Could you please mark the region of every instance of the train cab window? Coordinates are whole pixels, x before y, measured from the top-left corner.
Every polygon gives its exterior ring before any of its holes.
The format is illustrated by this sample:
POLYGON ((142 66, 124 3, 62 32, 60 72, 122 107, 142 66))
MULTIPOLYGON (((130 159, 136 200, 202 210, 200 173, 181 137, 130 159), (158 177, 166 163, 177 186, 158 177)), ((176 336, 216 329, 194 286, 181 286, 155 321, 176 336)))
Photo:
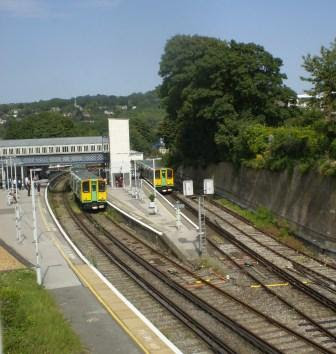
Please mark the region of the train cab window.
POLYGON ((155 179, 160 179, 160 170, 155 170, 155 179))
POLYGON ((84 193, 86 193, 90 191, 89 182, 90 181, 84 181, 82 184, 82 189, 84 193))
POLYGON ((171 179, 173 174, 172 175, 172 170, 171 169, 167 169, 167 178, 170 179, 171 179))
POLYGON ((104 192, 105 190, 105 182, 103 181, 99 181, 98 184, 99 192, 104 192))

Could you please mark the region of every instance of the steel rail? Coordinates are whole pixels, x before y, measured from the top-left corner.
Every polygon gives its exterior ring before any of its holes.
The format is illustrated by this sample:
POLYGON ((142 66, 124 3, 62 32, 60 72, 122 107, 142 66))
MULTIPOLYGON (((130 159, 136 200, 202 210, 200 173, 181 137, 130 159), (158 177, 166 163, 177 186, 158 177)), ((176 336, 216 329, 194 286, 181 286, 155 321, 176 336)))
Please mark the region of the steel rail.
MULTIPOLYGON (((96 235, 86 228, 79 219, 77 215, 72 211, 66 200, 65 202, 66 208, 71 217, 79 228, 85 233, 96 246, 108 259, 114 263, 136 282, 139 285, 144 289, 169 311, 207 343, 215 352, 235 354, 237 353, 218 337, 212 333, 205 327, 199 323, 182 309, 180 308, 147 281, 139 274, 137 273, 125 263, 107 246, 96 237, 96 235)), ((273 353, 280 353, 277 351, 273 351, 273 353)))
MULTIPOLYGON (((243 302, 226 292, 193 273, 186 268, 175 262, 173 260, 162 254, 150 246, 141 241, 147 247, 148 247, 154 252, 159 254, 177 267, 181 268, 185 271, 190 275, 200 281, 204 284, 211 287, 219 292, 223 295, 240 304, 249 309, 249 310, 262 317, 274 325, 299 338, 310 345, 323 352, 332 353, 327 349, 319 344, 305 337, 296 331, 291 329, 277 321, 273 319, 268 317, 259 311, 253 308, 249 305, 243 302)), ((112 235, 105 228, 100 225, 99 226, 100 231, 107 233, 107 237, 110 237, 112 235)), ((164 280, 166 279, 166 275, 155 268, 149 263, 149 267, 160 273, 164 280)), ((118 240, 116 240, 119 244, 120 242, 123 247, 127 247, 118 240)), ((138 255, 132 252, 131 256, 133 257, 138 255)), ((330 337, 330 332, 326 334, 330 337)), ((92 216, 88 218, 92 220, 92 216)), ((120 224, 116 226, 120 228, 120 224)), ((124 231, 129 233, 129 231, 125 230, 124 231)), ((94 219, 93 222, 97 222, 94 219)))
MULTIPOLYGON (((221 235, 228 240, 234 244, 239 248, 248 254, 253 258, 261 263, 265 266, 270 268, 278 275, 289 282, 293 286, 300 290, 335 312, 336 310, 336 303, 322 294, 306 285, 296 278, 280 268, 273 263, 256 252, 239 240, 233 235, 229 232, 220 224, 216 218, 213 219, 206 215, 206 220, 209 225, 213 228, 221 235)), ((228 221, 215 214, 217 218, 218 218, 243 234, 247 237, 251 237, 247 233, 236 227, 235 225, 228 221)), ((187 201, 177 196, 176 197, 185 203, 187 201)), ((189 207, 195 212, 195 210, 189 203, 189 207)))

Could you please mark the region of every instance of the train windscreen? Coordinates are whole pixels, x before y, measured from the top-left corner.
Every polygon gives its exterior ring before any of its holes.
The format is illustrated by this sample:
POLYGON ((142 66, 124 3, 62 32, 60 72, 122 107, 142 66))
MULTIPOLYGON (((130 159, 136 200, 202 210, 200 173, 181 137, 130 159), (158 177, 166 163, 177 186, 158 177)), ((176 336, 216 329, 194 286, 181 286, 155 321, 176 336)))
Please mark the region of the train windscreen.
POLYGON ((105 182, 103 181, 99 181, 98 184, 99 192, 104 192, 105 190, 105 182))
POLYGON ((82 184, 82 189, 84 193, 86 193, 90 191, 89 182, 90 181, 84 181, 82 184))

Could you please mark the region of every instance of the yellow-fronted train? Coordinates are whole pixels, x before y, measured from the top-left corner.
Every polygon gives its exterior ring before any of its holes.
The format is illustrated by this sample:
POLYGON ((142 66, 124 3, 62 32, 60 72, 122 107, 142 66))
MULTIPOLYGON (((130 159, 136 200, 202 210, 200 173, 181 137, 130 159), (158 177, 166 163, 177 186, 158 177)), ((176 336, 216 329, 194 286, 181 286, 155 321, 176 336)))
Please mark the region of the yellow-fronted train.
POLYGON ((161 193, 171 193, 174 189, 174 174, 172 168, 162 167, 161 161, 155 161, 155 177, 154 179, 153 166, 153 160, 144 160, 136 162, 140 165, 140 176, 148 181, 153 186, 153 178, 155 181, 155 188, 161 193))
POLYGON ((107 197, 106 184, 104 179, 84 169, 73 169, 70 174, 70 186, 72 190, 77 201, 83 209, 92 210, 105 209, 107 197))

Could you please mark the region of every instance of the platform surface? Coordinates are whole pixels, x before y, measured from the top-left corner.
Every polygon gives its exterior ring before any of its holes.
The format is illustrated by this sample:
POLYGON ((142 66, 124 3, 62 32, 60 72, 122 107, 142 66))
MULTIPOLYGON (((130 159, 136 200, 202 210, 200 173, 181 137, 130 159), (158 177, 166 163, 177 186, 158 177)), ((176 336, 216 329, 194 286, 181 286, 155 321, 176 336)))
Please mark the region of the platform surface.
POLYGON ((196 260, 199 256, 199 248, 198 233, 196 227, 181 217, 182 223, 178 229, 176 225, 176 211, 164 200, 164 196, 157 194, 156 202, 157 206, 157 214, 152 214, 152 211, 149 207, 150 200, 149 200, 148 196, 153 193, 152 187, 144 183, 143 182, 142 199, 137 199, 132 196, 127 189, 119 188, 112 188, 108 187, 108 198, 111 203, 126 212, 134 218, 142 222, 156 230, 164 234, 175 247, 184 255, 187 260, 196 260))
MULTIPOLYGON (((49 215, 44 199, 44 191, 42 187, 40 195, 36 194, 36 207, 41 269, 43 286, 51 293, 63 313, 81 339, 84 346, 92 353, 139 353, 143 352, 154 353, 169 353, 173 352, 131 309, 127 307, 95 273, 79 258, 60 233, 49 215), (123 309, 119 314, 118 308, 123 309)), ((18 240, 16 229, 15 205, 7 205, 7 191, 0 189, 0 247, 1 242, 19 254, 21 260, 14 260, 9 256, 9 262, 14 262, 16 267, 22 267, 22 262, 32 267, 36 264, 35 247, 33 240, 32 203, 25 190, 19 192, 19 201, 18 205, 21 210, 21 223, 22 233, 18 240)))

